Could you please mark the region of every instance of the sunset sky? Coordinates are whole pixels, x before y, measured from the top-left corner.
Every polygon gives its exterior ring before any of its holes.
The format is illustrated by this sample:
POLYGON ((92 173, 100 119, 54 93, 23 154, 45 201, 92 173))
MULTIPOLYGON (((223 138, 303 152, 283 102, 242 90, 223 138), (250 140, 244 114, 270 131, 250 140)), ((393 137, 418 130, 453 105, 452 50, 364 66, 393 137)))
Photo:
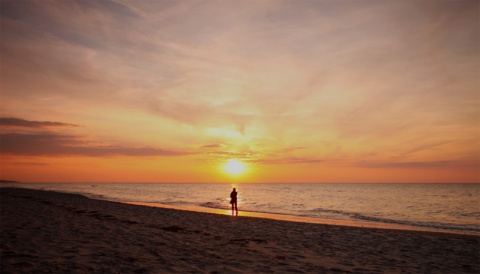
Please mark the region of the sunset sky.
POLYGON ((265 1, 261 0, 217 1, 59 0, 54 1, 1 0, 1 18, 0 179, 35 182, 480 182, 480 88, 479 1, 357 0, 324 1, 320 0, 265 1), (232 158, 244 164, 244 172, 228 173, 224 166, 232 158))

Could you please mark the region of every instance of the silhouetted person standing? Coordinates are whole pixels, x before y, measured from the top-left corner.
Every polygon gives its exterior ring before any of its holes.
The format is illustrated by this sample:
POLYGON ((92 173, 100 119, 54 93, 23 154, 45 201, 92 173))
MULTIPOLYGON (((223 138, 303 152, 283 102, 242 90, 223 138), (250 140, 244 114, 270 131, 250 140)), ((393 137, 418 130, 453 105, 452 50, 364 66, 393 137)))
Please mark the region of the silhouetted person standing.
POLYGON ((237 199, 237 193, 235 188, 233 188, 233 190, 230 195, 231 200, 230 202, 232 206, 232 214, 233 216, 235 212, 238 217, 237 199))

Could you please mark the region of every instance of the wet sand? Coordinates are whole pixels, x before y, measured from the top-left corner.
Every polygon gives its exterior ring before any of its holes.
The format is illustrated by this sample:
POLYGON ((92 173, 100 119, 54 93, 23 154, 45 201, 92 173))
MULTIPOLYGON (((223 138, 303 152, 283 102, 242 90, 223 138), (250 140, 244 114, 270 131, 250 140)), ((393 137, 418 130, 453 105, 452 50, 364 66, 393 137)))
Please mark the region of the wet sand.
POLYGON ((1 188, 0 227, 1 238, 0 249, 1 273, 323 273, 480 273, 480 236, 418 231, 391 230, 283 221, 242 216, 234 217, 225 215, 186 211, 126 204, 90 199, 80 195, 14 188, 1 188))

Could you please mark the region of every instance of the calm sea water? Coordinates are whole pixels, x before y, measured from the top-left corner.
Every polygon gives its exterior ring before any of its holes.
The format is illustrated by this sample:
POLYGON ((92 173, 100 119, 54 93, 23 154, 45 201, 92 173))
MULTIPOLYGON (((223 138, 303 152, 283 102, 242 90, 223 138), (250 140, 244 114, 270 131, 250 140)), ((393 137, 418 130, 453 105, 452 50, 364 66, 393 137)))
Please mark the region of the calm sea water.
MULTIPOLYGON (((155 203, 180 207, 229 209, 229 195, 233 187, 237 188, 239 200, 239 210, 258 212, 331 219, 408 225, 431 228, 438 228, 480 232, 480 184, 282 184, 218 184, 198 183, 194 184, 140 183, 101 183, 97 184, 87 183, 23 183, 14 185, 18 187, 51 190, 82 194, 92 198, 126 202, 155 203)), ((4 187, 12 184, 3 184, 4 187)))

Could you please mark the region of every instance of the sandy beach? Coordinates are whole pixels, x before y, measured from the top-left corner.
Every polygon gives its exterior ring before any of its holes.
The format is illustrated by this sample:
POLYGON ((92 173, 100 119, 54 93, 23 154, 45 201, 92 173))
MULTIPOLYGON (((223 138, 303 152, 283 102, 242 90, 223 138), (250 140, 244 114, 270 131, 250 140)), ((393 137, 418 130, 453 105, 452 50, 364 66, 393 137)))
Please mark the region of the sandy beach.
POLYGON ((45 191, 10 188, 1 188, 1 247, 1 273, 8 273, 480 273, 480 237, 468 235, 380 229, 293 222, 240 216, 236 217, 222 215, 134 205, 89 199, 84 196, 45 191))

